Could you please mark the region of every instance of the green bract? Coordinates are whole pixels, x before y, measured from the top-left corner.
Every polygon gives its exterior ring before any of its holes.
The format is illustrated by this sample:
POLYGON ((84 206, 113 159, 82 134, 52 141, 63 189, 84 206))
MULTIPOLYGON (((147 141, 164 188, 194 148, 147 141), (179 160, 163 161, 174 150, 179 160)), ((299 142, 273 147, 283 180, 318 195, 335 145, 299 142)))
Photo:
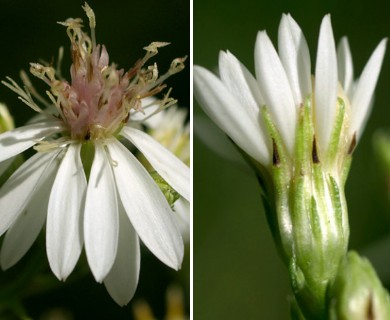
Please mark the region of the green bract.
POLYGON ((162 177, 155 171, 150 172, 150 174, 153 179, 162 192, 171 207, 172 208, 174 204, 180 197, 180 196, 162 177))
POLYGON ((329 282, 333 280, 340 262, 346 253, 349 235, 348 218, 344 190, 345 177, 350 165, 351 157, 350 152, 353 146, 345 144, 343 135, 348 124, 345 117, 346 109, 342 99, 338 99, 337 115, 332 131, 332 136, 326 153, 318 149, 315 136, 312 101, 309 96, 299 110, 295 144, 294 157, 290 156, 266 107, 261 108, 267 130, 273 142, 273 163, 271 169, 271 183, 267 186, 269 195, 274 198, 268 213, 269 220, 274 227, 273 234, 278 243, 285 262, 288 266, 293 289, 298 303, 305 312, 306 316, 310 318, 325 314, 325 306, 326 290, 329 282))
POLYGON ((390 319, 390 299, 388 294, 381 284, 373 268, 368 260, 360 257, 356 252, 349 252, 348 254, 340 265, 338 273, 334 283, 329 290, 330 301, 329 302, 329 320, 345 320, 352 319, 356 320, 377 319, 390 319))

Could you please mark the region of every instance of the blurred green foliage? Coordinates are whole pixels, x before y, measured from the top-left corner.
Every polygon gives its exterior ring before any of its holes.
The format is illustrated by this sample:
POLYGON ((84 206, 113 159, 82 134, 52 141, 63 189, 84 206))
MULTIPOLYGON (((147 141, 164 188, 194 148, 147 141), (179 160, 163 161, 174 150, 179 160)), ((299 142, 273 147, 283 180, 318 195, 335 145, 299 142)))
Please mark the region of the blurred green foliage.
MULTIPOLYGON (((194 319, 204 320, 225 319, 288 319, 288 296, 290 292, 286 271, 277 255, 265 218, 260 198, 260 189, 254 177, 218 156, 204 146, 199 140, 194 139, 194 319)), ((379 0, 365 1, 336 0, 322 1, 296 0, 220 1, 194 0, 194 63, 217 71, 218 50, 229 50, 254 73, 254 48, 257 31, 265 29, 276 46, 279 21, 283 13, 290 13, 302 28, 309 46, 314 70, 319 28, 323 16, 330 12, 336 41, 347 34, 351 48, 356 77, 360 75, 361 71, 374 49, 381 39, 390 35, 390 14, 388 2, 379 0)), ((359 251, 384 237, 390 230, 390 204, 387 198, 385 180, 373 152, 372 139, 374 132, 380 127, 390 127, 389 89, 390 85, 390 66, 387 52, 376 92, 373 110, 364 134, 355 152, 351 170, 346 188, 351 230, 350 247, 359 251)), ((195 101, 194 114, 202 114, 201 110, 195 101)), ((386 254, 382 258, 390 260, 386 254)))

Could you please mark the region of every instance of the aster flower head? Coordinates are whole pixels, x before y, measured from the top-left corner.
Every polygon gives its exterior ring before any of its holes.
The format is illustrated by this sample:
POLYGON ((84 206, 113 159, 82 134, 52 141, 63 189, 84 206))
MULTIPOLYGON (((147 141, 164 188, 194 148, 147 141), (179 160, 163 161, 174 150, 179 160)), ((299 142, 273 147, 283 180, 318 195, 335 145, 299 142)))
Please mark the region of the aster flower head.
POLYGON ((344 187, 353 151, 361 135, 371 107, 375 88, 385 52, 386 40, 382 40, 369 59, 359 79, 354 80, 351 52, 346 38, 342 38, 336 51, 330 15, 324 17, 321 24, 318 43, 316 63, 313 76, 308 46, 302 31, 291 15, 283 15, 279 26, 278 53, 264 30, 258 33, 255 48, 255 64, 256 78, 231 52, 219 52, 219 77, 202 67, 194 66, 194 94, 206 113, 231 139, 242 151, 249 163, 255 168, 265 190, 265 205, 269 223, 280 252, 289 269, 293 288, 298 303, 313 302, 302 309, 310 311, 305 316, 311 318, 322 314, 327 286, 347 249, 349 234, 347 209, 344 192, 344 187))
MULTIPOLYGON (((60 279, 65 280, 75 267, 84 245, 89 265, 96 280, 104 283, 111 296, 120 305, 126 304, 134 294, 137 285, 140 263, 139 238, 163 262, 176 270, 180 268, 183 255, 183 242, 169 203, 160 189, 146 169, 119 140, 124 138, 143 154, 162 180, 189 202, 189 168, 172 153, 135 125, 138 114, 143 114, 147 108, 155 108, 150 117, 177 102, 166 94, 162 100, 153 100, 157 107, 144 103, 145 98, 157 94, 165 88, 164 80, 183 69, 185 58, 174 59, 168 71, 160 76, 156 64, 146 66, 147 61, 158 53, 158 49, 168 43, 155 42, 144 48, 147 54, 126 72, 110 63, 106 47, 95 43, 95 14, 86 3, 84 9, 88 17, 91 36, 83 31, 81 19, 69 19, 60 23, 66 27, 71 43, 72 64, 70 69, 71 81, 64 80, 59 68, 44 64, 32 63, 30 70, 33 75, 43 80, 50 88, 46 91, 49 102, 36 91, 26 73, 21 73, 23 88, 10 78, 4 84, 17 93, 22 101, 41 114, 35 122, 0 135, 0 161, 11 159, 32 146, 39 152, 30 158, 13 174, 0 191, 0 210, 2 214, 0 225, 0 234, 7 233, 3 242, 0 258, 2 268, 7 269, 17 262, 31 246, 46 220, 46 245, 49 264, 54 274, 60 279), (39 103, 47 108, 42 109, 39 103)), ((63 53, 60 49, 60 60, 63 53)))

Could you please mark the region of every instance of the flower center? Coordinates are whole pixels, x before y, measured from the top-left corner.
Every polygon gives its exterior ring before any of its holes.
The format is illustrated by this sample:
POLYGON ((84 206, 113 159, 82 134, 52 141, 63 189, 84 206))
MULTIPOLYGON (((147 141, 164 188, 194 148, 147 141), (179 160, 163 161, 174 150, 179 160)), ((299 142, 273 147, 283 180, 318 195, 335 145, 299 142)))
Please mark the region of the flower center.
MULTIPOLYGON (((144 67, 146 62, 152 57, 158 53, 158 48, 168 45, 168 43, 160 42, 154 42, 144 48, 148 53, 126 72, 122 69, 117 69, 116 64, 109 64, 109 56, 104 45, 96 45, 95 34, 96 22, 94 12, 87 4, 83 8, 88 16, 91 33, 91 37, 82 30, 82 20, 70 18, 60 24, 67 27, 67 34, 71 41, 71 50, 72 64, 70 69, 71 77, 70 83, 61 77, 60 64, 62 56, 62 48, 59 57, 58 66, 55 70, 51 65, 44 65, 37 63, 31 63, 30 71, 35 76, 43 80, 51 89, 46 92, 52 103, 47 103, 36 91, 25 73, 22 73, 22 79, 25 86, 24 90, 11 79, 5 84, 19 95, 25 103, 38 112, 45 113, 34 101, 32 97, 36 98, 47 106, 54 105, 56 109, 56 116, 62 119, 67 130, 64 137, 72 140, 83 141, 106 139, 116 135, 127 122, 130 116, 136 112, 143 112, 141 99, 152 96, 162 91, 166 86, 163 82, 170 76, 182 70, 186 57, 174 59, 168 71, 160 77, 156 64, 144 67)), ((175 99, 169 98, 169 90, 155 112, 160 111, 175 103, 175 99)))
POLYGON ((104 45, 101 50, 99 46, 94 47, 91 52, 88 52, 83 43, 72 43, 73 57, 73 63, 71 67, 71 75, 72 81, 70 86, 66 81, 62 81, 51 86, 51 92, 57 97, 61 114, 64 121, 68 126, 72 139, 85 140, 106 138, 118 132, 127 120, 130 110, 136 106, 138 97, 136 92, 129 91, 129 75, 121 70, 116 70, 114 66, 108 66, 108 55, 104 45))

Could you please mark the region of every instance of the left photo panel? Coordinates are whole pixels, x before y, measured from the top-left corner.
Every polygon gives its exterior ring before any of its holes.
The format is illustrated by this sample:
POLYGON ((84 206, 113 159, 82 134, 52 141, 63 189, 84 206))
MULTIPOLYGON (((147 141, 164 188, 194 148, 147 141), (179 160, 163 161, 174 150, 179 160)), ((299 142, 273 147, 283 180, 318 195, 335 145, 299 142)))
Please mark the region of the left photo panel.
POLYGON ((0 56, 3 62, 0 77, 0 319, 123 319, 146 320, 159 319, 190 319, 191 264, 190 257, 191 222, 190 215, 191 188, 190 45, 191 1, 174 0, 162 3, 148 0, 136 3, 122 0, 106 3, 73 1, 5 2, 0 13, 0 37, 3 44, 0 56))

